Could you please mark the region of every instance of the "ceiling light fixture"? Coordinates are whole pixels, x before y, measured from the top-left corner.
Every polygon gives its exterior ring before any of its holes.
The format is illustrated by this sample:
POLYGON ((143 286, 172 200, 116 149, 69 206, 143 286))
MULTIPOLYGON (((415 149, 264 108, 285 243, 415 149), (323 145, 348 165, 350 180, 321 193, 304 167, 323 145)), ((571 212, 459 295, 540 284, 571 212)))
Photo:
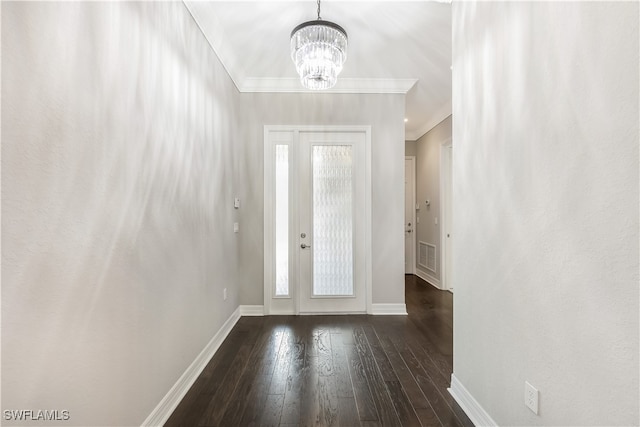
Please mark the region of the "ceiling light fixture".
POLYGON ((320 19, 320 0, 317 0, 317 20, 305 22, 295 27, 291 33, 291 56, 301 80, 302 85, 307 88, 313 90, 329 89, 336 84, 338 75, 341 71, 347 56, 347 50, 348 40, 346 31, 340 26, 332 22, 320 19))

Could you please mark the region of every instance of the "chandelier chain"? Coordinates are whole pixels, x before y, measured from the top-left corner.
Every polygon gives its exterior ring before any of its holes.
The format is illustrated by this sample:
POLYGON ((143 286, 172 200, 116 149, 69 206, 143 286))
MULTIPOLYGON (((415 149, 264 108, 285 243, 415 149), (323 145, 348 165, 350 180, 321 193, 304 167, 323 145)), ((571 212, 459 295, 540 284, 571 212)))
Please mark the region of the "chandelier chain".
POLYGON ((321 20, 320 13, 320 0, 317 0, 317 19, 320 20, 321 20))

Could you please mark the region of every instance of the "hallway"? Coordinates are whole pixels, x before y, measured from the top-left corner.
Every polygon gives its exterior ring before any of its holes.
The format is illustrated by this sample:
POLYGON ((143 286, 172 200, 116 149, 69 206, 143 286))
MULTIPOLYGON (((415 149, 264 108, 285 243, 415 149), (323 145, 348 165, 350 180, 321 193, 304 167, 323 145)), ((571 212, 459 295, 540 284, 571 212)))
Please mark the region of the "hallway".
POLYGON ((415 276, 407 275, 405 279, 408 316, 294 316, 242 317, 171 417, 165 426, 213 426, 254 425, 277 426, 310 425, 371 426, 380 425, 413 426, 469 426, 473 425, 446 391, 452 369, 452 294, 434 288, 415 276))
MULTIPOLYGON (((640 55, 640 2, 327 1, 325 12, 349 33, 349 56, 336 88, 318 94, 303 87, 291 55, 291 29, 317 16, 317 0, 290 1, 54 2, 1 1, 1 296, 0 388, 3 425, 42 425, 42 416, 69 418, 59 425, 131 427, 249 425, 469 425, 496 426, 640 426, 640 55), (364 279, 365 305, 341 310, 331 303, 319 310, 283 305, 308 284, 321 239, 313 218, 323 205, 328 219, 338 212, 352 220, 327 227, 359 245, 340 244, 347 277, 364 279), (306 156, 348 146, 338 133, 357 128, 367 133, 364 156, 352 151, 329 169, 306 156), (405 190, 405 158, 414 159, 415 186, 405 190), (315 185, 310 177, 332 169, 330 185, 315 185), (298 313, 368 313, 360 316, 283 316, 298 313), (269 181, 278 183, 280 197, 269 197, 269 181), (414 249, 413 261, 404 263, 406 245, 414 249), (404 272, 416 273, 437 287, 427 285, 404 272), (416 100, 430 104, 425 110, 414 110, 416 100), (282 248, 280 263, 267 260, 282 248), (325 194, 313 202, 313 188, 325 194), (315 138, 320 131, 336 139, 315 138)), ((338 297, 364 294, 355 288, 337 291, 338 297)))

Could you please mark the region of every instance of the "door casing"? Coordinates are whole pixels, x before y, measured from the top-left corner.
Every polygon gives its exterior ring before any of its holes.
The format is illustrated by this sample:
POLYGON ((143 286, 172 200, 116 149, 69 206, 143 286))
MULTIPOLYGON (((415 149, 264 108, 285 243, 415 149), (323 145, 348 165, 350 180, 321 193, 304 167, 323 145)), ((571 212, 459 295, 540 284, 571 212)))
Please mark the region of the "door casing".
POLYGON ((452 237, 448 237, 452 232, 453 225, 451 220, 453 207, 451 190, 452 188, 452 176, 453 158, 452 139, 449 138, 440 145, 440 212, 441 226, 440 231, 441 249, 441 253, 440 257, 441 261, 441 288, 453 292, 453 286, 451 274, 451 269, 452 261, 451 257, 452 237))
MULTIPOLYGON (((410 211, 408 216, 411 223, 411 231, 409 237, 410 241, 410 245, 409 249, 411 253, 407 255, 407 245, 405 241, 405 274, 415 274, 416 264, 416 233, 417 229, 416 218, 416 173, 415 169, 416 161, 416 156, 405 156, 405 181, 410 181, 412 190, 409 196, 409 202, 408 207, 410 211), (407 162, 409 162, 411 166, 409 173, 407 173, 407 162), (406 265, 409 258, 412 263, 408 266, 406 265)), ((407 199, 406 183, 405 186, 405 209, 407 209, 407 199)), ((405 211, 405 230, 409 226, 406 224, 407 220, 407 212, 405 211)), ((406 231, 405 232, 405 239, 407 238, 406 231)))
MULTIPOLYGON (((365 159, 364 163, 365 171, 365 205, 362 209, 356 205, 356 210, 363 214, 358 219, 364 221, 365 244, 364 249, 365 275, 364 280, 366 313, 372 314, 372 275, 371 230, 372 226, 371 205, 371 126, 307 126, 285 125, 264 125, 264 132, 264 274, 263 278, 264 310, 264 315, 290 315, 305 314, 300 312, 300 292, 298 292, 298 281, 295 277, 289 296, 275 298, 273 294, 275 283, 274 260, 275 231, 274 226, 275 205, 274 201, 275 185, 274 165, 275 147, 277 143, 290 143, 291 152, 297 150, 296 143, 299 139, 299 132, 317 132, 321 133, 342 132, 360 132, 365 134, 365 159)), ((289 225, 289 235, 297 237, 290 239, 290 245, 297 243, 297 238, 301 231, 299 221, 295 218, 290 218, 289 225)), ((299 191, 297 179, 292 179, 289 186, 290 195, 299 191)), ((299 265, 300 252, 294 250, 289 262, 299 265)))

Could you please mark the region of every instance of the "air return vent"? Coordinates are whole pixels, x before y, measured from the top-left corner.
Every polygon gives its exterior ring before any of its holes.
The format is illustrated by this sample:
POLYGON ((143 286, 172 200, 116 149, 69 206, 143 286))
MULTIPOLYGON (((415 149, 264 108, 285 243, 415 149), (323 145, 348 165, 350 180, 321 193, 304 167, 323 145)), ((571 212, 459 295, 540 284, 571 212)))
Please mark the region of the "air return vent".
POLYGON ((419 265, 435 273, 436 273, 436 246, 425 242, 419 241, 419 265))

